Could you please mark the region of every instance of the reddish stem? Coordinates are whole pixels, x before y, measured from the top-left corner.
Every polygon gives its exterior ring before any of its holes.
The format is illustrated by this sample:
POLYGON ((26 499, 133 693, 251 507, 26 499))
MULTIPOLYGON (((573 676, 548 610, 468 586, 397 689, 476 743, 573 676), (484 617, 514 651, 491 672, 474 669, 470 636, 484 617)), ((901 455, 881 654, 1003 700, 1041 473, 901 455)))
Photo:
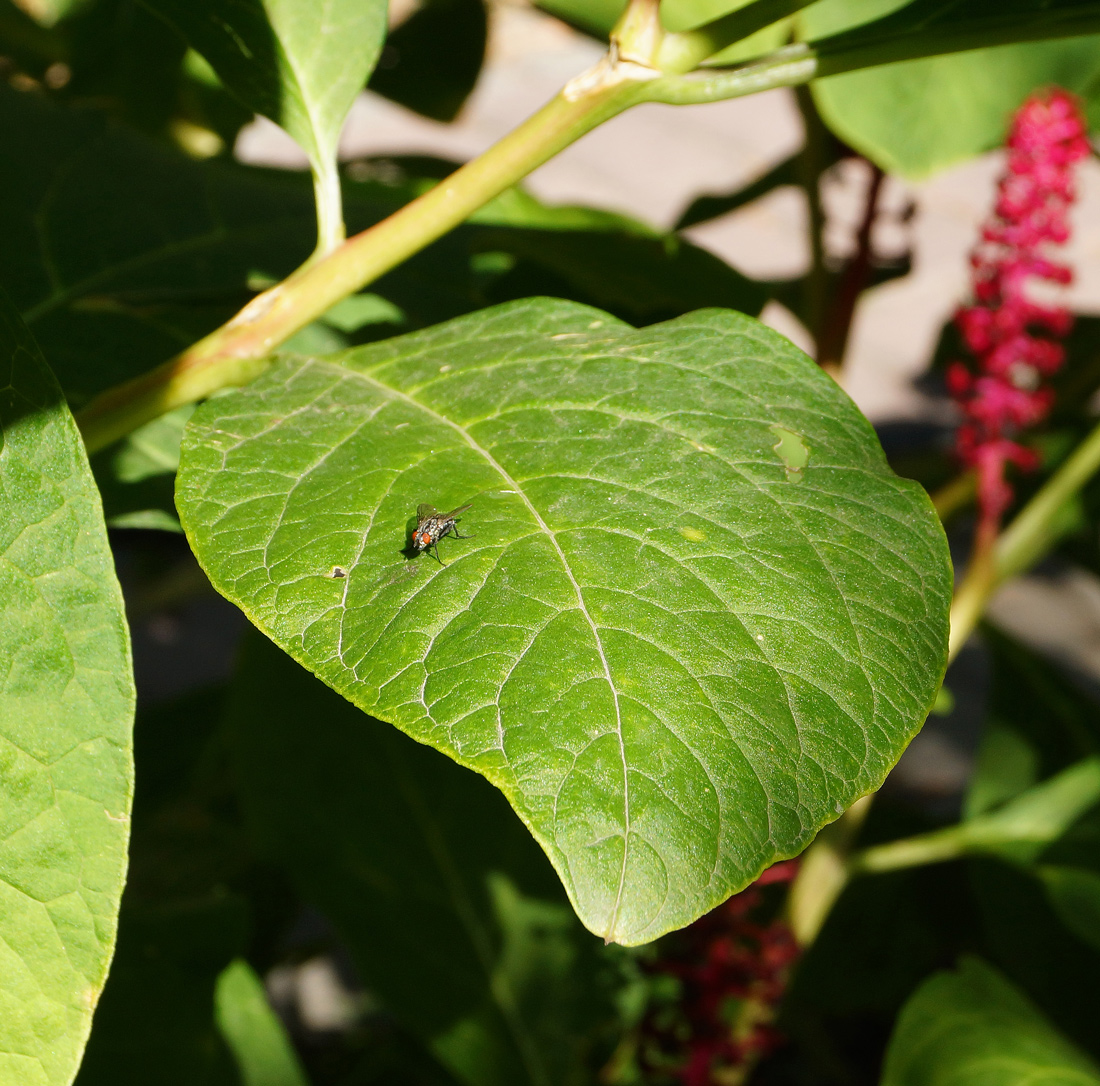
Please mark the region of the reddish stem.
POLYGON ((820 365, 838 367, 842 365, 850 334, 856 305, 870 278, 873 254, 872 237, 884 175, 883 171, 872 163, 868 163, 871 173, 864 200, 863 214, 856 236, 856 251, 846 264, 836 291, 834 301, 823 321, 817 340, 817 359, 820 365))

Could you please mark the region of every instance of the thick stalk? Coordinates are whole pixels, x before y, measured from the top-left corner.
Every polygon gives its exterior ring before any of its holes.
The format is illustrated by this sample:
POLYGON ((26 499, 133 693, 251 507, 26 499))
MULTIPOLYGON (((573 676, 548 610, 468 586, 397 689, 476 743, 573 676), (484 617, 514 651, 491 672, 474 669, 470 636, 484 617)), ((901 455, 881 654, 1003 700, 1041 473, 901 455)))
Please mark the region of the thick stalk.
POLYGON ((257 296, 226 324, 162 366, 100 395, 76 415, 89 451, 99 450, 164 412, 205 397, 222 388, 250 381, 263 366, 258 360, 341 299, 366 285, 465 220, 469 215, 591 129, 635 103, 646 80, 656 75, 651 69, 605 58, 597 67, 572 82, 539 112, 479 157, 388 218, 343 243, 327 256, 312 260, 281 283, 257 296))
POLYGON ((758 0, 708 24, 690 30, 666 34, 660 46, 656 66, 667 73, 682 73, 690 71, 728 47, 808 6, 814 0, 758 0))
POLYGON ((998 582, 1021 572, 1033 564, 1058 539, 1058 528, 1065 525, 1064 509, 1100 468, 1100 424, 1098 424, 1028 503, 1001 535, 996 548, 996 573, 998 582))
POLYGON ((806 948, 815 939, 829 913, 849 879, 848 856, 873 801, 873 796, 868 795, 858 800, 833 823, 823 829, 803 856, 798 873, 790 888, 786 904, 788 922, 799 945, 806 948))
POLYGON ((1074 522, 1073 516, 1067 516, 1067 508, 1084 486, 1100 468, 1100 425, 1097 425, 1021 511, 995 542, 979 554, 976 542, 975 554, 957 591, 952 609, 951 656, 957 653, 976 626, 996 588, 1006 580, 1023 572, 1044 555, 1074 522))
POLYGON ((982 616, 997 582, 996 571, 997 567, 996 554, 998 524, 995 519, 983 517, 979 520, 971 553, 964 576, 956 589, 951 605, 948 662, 952 661, 958 654, 982 616))
POLYGON ((945 523, 966 505, 973 501, 976 491, 976 479, 972 470, 966 470, 934 492, 930 496, 940 520, 945 523))
POLYGON ((664 32, 660 19, 660 0, 630 0, 623 14, 611 33, 610 40, 618 58, 651 68, 655 67, 664 32))

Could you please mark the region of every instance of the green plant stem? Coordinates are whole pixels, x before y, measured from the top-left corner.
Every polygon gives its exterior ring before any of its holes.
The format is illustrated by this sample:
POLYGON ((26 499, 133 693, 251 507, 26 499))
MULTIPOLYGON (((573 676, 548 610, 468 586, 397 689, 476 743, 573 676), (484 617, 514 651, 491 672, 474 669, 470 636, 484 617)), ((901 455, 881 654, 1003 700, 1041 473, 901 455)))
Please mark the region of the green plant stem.
POLYGON ((996 571, 996 552, 998 525, 996 521, 986 516, 979 520, 971 554, 965 573, 955 592, 951 605, 948 656, 949 663, 956 657, 980 619, 997 582, 996 571))
POLYGON ((1027 504, 993 544, 985 544, 981 554, 976 541, 975 554, 955 595, 952 610, 950 657, 954 657, 975 628, 995 590, 1006 580, 1023 572, 1050 550, 1073 520, 1065 515, 1066 507, 1100 468, 1100 424, 1098 424, 1027 504))
POLYGON ((343 214, 342 193, 338 166, 334 156, 323 164, 315 162, 312 166, 315 200, 317 210, 318 234, 316 257, 321 257, 335 250, 347 238, 343 214))
POLYGON ((791 885, 786 904, 787 920, 799 945, 806 948, 815 939, 829 913, 849 879, 848 858, 855 840, 873 801, 873 796, 867 795, 858 800, 833 823, 823 829, 803 855, 798 873, 791 885))
MULTIPOLYGON (((143 424, 176 407, 202 399, 223 388, 249 382, 266 365, 261 360, 290 336, 343 298, 367 285, 465 220, 473 212, 593 128, 641 101, 674 101, 676 77, 663 77, 655 70, 609 54, 592 69, 572 81, 540 111, 498 143, 384 221, 351 238, 325 257, 312 259, 283 282, 256 297, 230 321, 162 366, 102 393, 75 416, 90 453, 102 449, 143 424)), ((813 67, 778 54, 771 62, 748 66, 740 79, 724 77, 721 97, 737 97, 811 78, 813 67)))
POLYGON ((1087 810, 1094 806, 1100 793, 1100 759, 1088 756, 1028 790, 994 811, 927 833, 866 848, 850 858, 847 868, 850 874, 869 874, 926 865, 977 854, 997 855, 1021 863, 1031 863, 1087 810))
MULTIPOLYGON (((908 32, 891 38, 886 30, 877 37, 840 35, 813 47, 803 44, 786 46, 761 61, 730 71, 671 75, 617 56, 617 46, 593 69, 574 80, 544 108, 493 147, 397 213, 318 259, 314 258, 279 285, 258 296, 225 325, 157 369, 102 393, 76 416, 90 451, 101 449, 164 412, 253 378, 263 365, 258 360, 341 299, 364 286, 466 219, 471 213, 584 134, 632 105, 648 101, 679 105, 711 102, 803 83, 815 77, 962 48, 962 39, 908 32)), ((1035 25, 1001 27, 993 37, 1005 42, 1050 35, 1048 24, 1038 19, 1035 25)), ((1055 27, 1057 34, 1086 33, 1100 25, 1100 16, 1088 12, 1055 27)), ((650 12, 653 0, 635 0, 638 11, 650 12)))
POLYGON ((157 369, 105 392, 78 413, 77 420, 90 452, 100 450, 141 425, 178 406, 199 400, 222 388, 249 382, 263 367, 262 357, 341 299, 365 286, 466 219, 470 214, 591 129, 633 104, 651 73, 637 65, 605 61, 568 86, 535 115, 483 154, 389 217, 343 243, 327 256, 313 259, 281 283, 257 296, 226 324, 157 369))
POLYGON ((969 837, 964 823, 935 832, 894 841, 865 849, 849 858, 847 869, 848 875, 880 873, 943 862, 959 858, 969 850, 969 837))
POLYGON ((758 0, 734 12, 697 28, 665 35, 657 55, 657 67, 667 73, 683 73, 693 70, 700 64, 730 46, 808 6, 814 0, 758 0))
POLYGON ((1042 556, 1059 537, 1057 527, 1067 504, 1075 498, 1100 467, 1100 424, 1098 424, 1026 505, 1002 534, 997 544, 996 559, 996 573, 998 582, 1022 572, 1042 556))
POLYGON ((966 505, 973 501, 976 491, 976 479, 972 470, 966 470, 930 495, 934 507, 941 521, 945 523, 966 505))
POLYGON ((629 0, 623 14, 611 32, 610 41, 619 58, 654 69, 664 33, 660 18, 660 0, 629 0))

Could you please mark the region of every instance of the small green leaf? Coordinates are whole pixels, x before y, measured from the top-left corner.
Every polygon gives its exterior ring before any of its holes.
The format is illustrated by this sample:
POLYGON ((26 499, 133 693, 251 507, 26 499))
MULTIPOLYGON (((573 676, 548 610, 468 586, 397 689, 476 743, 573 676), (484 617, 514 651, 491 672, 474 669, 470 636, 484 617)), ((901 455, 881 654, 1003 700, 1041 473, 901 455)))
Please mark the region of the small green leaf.
POLYGON ((1062 670, 989 624, 982 634, 992 665, 988 713, 964 808, 967 819, 987 813, 1091 754, 1100 754, 1100 705, 1066 681, 1062 670))
POLYGON ((194 49, 206 58, 228 90, 250 108, 281 125, 309 156, 316 180, 321 248, 331 247, 343 235, 336 161, 337 143, 349 108, 375 66, 385 37, 388 5, 384 0, 142 0, 178 30, 194 49))
POLYGON ((209 62, 226 87, 252 109, 281 125, 312 158, 333 153, 349 107, 372 71, 385 38, 387 3, 377 0, 144 0, 145 4, 171 24, 209 62))
POLYGON ((282 361, 251 387, 210 401, 195 413, 185 436, 176 496, 182 523, 211 582, 288 652, 359 706, 478 771, 499 786, 547 852, 585 925, 610 940, 639 944, 693 920, 748 883, 770 862, 799 852, 820 828, 881 781, 921 723, 936 694, 944 664, 951 576, 942 530, 922 489, 890 473, 871 427, 833 382, 782 337, 742 314, 709 310, 638 331, 586 306, 535 298, 331 358, 282 361), (460 530, 476 538, 442 540, 443 567, 428 555, 407 559, 408 520, 423 501, 445 510, 471 503, 460 530), (775 423, 797 435, 811 453, 800 483, 792 483, 775 449, 775 423))
POLYGON ((128 633, 99 499, 76 426, 34 341, 5 296, 0 293, 0 360, 4 364, 0 399, 0 660, 4 661, 0 695, 0 1086, 63 1086, 75 1076, 113 951, 126 859, 132 791, 132 727, 134 700, 128 633))
MULTIPOLYGON (((129 891, 121 915, 117 953, 76 1086, 220 1086, 242 1086, 232 1054, 215 1023, 215 990, 219 975, 242 950, 248 939, 248 910, 242 898, 228 893, 198 894, 192 881, 187 899, 137 902, 129 891)), ((179 852, 175 871, 194 871, 195 857, 189 854, 181 865, 179 852)))
POLYGON ((486 1086, 590 1081, 587 1075, 610 1055, 591 1042, 611 1010, 598 978, 608 954, 579 925, 548 862, 497 791, 480 778, 360 712, 258 634, 246 638, 229 714, 236 772, 245 813, 267 855, 287 871, 303 895, 337 927, 370 991, 463 1082, 486 1086), (302 721, 309 721, 309 743, 303 742, 302 721))
POLYGON ((941 972, 926 981, 910 999, 899 1018, 886 1055, 882 1086, 954 1086, 961 1083, 994 1086, 1096 1086, 1100 1083, 1100 1072, 1088 1057, 1062 1036, 1023 994, 989 966, 977 959, 964 959, 957 973, 941 972))
POLYGON ((218 977, 215 993, 215 1017, 220 1031, 236 1058, 243 1086, 307 1086, 307 1079, 284 1028, 268 1002, 263 983, 246 961, 238 958, 228 965, 218 977))

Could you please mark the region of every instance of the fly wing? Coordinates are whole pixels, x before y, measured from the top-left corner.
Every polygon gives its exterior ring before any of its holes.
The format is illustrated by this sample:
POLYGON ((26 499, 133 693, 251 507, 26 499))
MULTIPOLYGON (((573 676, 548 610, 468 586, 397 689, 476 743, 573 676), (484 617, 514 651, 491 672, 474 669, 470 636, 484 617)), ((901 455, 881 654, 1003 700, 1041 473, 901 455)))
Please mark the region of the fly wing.
MULTIPOLYGON (((472 507, 471 504, 466 504, 455 509, 447 513, 442 515, 440 519, 444 521, 454 520, 460 514, 472 507)), ((436 510, 432 510, 433 514, 436 510)))
POLYGON ((417 506, 417 517, 418 527, 422 525, 426 520, 432 517, 438 516, 438 512, 435 507, 430 504, 424 503, 417 506))

